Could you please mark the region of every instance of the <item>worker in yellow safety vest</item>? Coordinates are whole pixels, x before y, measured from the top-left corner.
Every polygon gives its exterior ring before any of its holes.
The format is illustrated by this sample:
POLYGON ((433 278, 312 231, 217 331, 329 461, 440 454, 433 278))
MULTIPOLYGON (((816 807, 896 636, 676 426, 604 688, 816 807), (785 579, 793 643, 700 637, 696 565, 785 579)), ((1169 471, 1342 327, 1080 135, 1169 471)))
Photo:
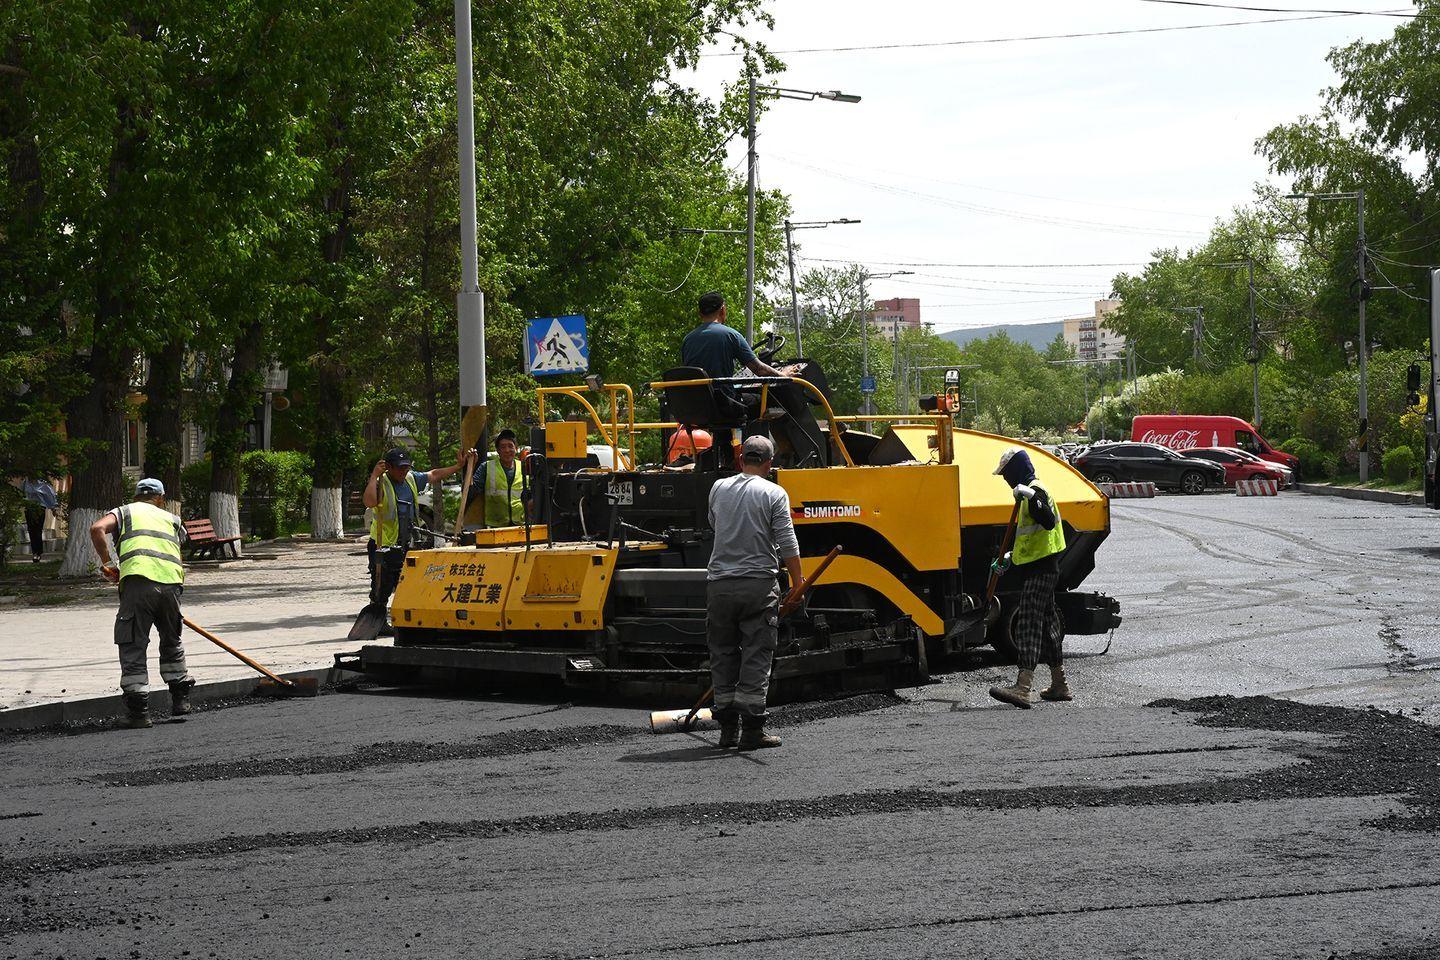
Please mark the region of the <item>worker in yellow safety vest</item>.
POLYGON ((1013 622, 1012 637, 1017 650, 1018 676, 1014 686, 989 688, 993 698, 1028 710, 1033 673, 1038 663, 1043 661, 1050 667, 1051 685, 1040 694, 1046 701, 1069 701, 1073 698, 1064 674, 1062 650, 1063 628, 1059 622, 1054 597, 1059 574, 1059 556, 1067 547, 1059 510, 1047 490, 1037 481, 1033 463, 1024 448, 1013 447, 1005 451, 995 471, 1011 487, 1017 503, 1015 536, 1012 551, 997 562, 1002 573, 1012 568, 1021 582, 1018 605, 1013 622))
POLYGON ((119 585, 120 599, 114 631, 121 669, 120 683, 126 711, 126 725, 131 728, 149 728, 153 725, 149 714, 147 650, 152 625, 159 631, 160 674, 169 687, 172 716, 191 713, 190 692, 194 684, 188 673, 180 637, 181 623, 180 597, 185 579, 180 547, 185 535, 182 520, 165 509, 165 492, 162 482, 148 477, 137 482, 135 501, 110 511, 92 524, 89 531, 92 543, 101 562, 100 571, 104 578, 119 585), (115 539, 119 565, 111 560, 109 539, 115 539))
MULTIPOLYGON (((440 483, 462 469, 466 458, 475 451, 458 450, 455 465, 423 472, 414 470, 410 452, 398 447, 388 451, 375 465, 362 494, 362 503, 373 512, 367 548, 371 581, 370 600, 373 605, 386 609, 398 582, 406 554, 416 533, 419 517, 418 510, 419 492, 433 484, 438 492, 440 483)), ((381 628, 380 635, 393 635, 389 626, 381 628)))
POLYGON ((514 432, 505 428, 497 434, 495 441, 496 452, 477 467, 472 476, 468 503, 483 503, 483 526, 492 528, 523 525, 526 521, 527 502, 531 497, 524 466, 517 457, 518 447, 514 432))

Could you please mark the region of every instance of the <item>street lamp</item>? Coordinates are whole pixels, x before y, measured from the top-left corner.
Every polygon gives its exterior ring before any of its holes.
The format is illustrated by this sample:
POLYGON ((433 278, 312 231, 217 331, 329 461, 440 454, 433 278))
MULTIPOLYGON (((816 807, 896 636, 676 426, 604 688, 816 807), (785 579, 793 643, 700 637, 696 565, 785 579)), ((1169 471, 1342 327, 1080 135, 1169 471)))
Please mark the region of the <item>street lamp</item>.
POLYGON ((837 220, 825 221, 795 222, 788 219, 784 221, 786 237, 792 311, 795 336, 795 355, 803 358, 803 348, 801 334, 801 321, 797 295, 792 234, 794 230, 805 229, 822 229, 834 224, 858 224, 862 222, 857 219, 842 218, 837 220))
POLYGON ((1247 272, 1247 287, 1248 309, 1251 331, 1251 342, 1247 357, 1252 366, 1252 391, 1253 399, 1252 424, 1257 427, 1261 425, 1261 416, 1259 393, 1259 378, 1258 373, 1260 356, 1259 343, 1259 330, 1255 310, 1254 264, 1252 256, 1244 260, 1227 263, 1211 264, 1210 266, 1220 269, 1234 269, 1245 268, 1247 272))
POLYGON ((1353 191, 1322 193, 1298 193, 1287 195, 1286 199, 1300 199, 1330 201, 1355 200, 1357 213, 1357 266, 1359 281, 1358 314, 1359 366, 1359 463, 1360 483, 1366 483, 1369 477, 1368 426, 1368 378, 1366 322, 1366 301, 1369 295, 1369 289, 1366 285, 1366 243, 1364 213, 1364 190, 1361 188, 1353 191))
POLYGON ((748 152, 746 296, 745 309, 748 342, 754 342, 755 244, 756 166, 756 104, 758 94, 764 94, 782 98, 811 101, 821 99, 847 103, 859 103, 861 98, 857 95, 845 94, 837 90, 825 91, 811 91, 771 86, 757 85, 753 69, 748 76, 748 119, 747 128, 748 152))

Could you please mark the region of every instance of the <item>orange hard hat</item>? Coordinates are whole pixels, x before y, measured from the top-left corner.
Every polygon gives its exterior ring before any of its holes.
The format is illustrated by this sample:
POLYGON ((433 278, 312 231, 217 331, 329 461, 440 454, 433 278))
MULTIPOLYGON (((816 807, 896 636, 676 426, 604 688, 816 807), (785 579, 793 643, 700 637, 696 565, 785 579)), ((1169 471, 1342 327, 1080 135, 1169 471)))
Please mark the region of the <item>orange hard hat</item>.
POLYGON ((699 452, 711 448, 713 440, 710 433, 702 429, 687 430, 683 428, 676 430, 672 436, 666 460, 672 463, 682 457, 693 457, 699 452))

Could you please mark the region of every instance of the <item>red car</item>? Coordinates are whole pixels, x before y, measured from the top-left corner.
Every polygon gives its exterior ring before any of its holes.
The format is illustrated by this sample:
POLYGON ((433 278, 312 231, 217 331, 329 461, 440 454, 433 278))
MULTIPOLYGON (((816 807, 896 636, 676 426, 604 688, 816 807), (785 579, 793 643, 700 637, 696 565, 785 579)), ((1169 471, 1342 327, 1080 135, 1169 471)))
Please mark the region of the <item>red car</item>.
POLYGON ((1239 480, 1254 479, 1269 479, 1277 481, 1281 490, 1292 483, 1289 471, 1278 464, 1267 462, 1245 451, 1234 448, 1209 447, 1205 448, 1194 448, 1178 451, 1187 458, 1208 460, 1225 467, 1225 484, 1232 486, 1239 480))

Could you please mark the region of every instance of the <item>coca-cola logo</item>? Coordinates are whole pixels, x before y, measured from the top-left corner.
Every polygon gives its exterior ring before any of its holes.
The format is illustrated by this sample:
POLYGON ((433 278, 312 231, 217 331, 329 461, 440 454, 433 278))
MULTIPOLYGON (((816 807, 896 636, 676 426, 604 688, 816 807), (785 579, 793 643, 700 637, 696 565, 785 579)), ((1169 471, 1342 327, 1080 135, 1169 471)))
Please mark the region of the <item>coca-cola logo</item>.
POLYGON ((1200 430, 1177 430, 1171 433, 1161 433, 1148 429, 1140 439, 1141 442, 1158 444, 1177 450, 1193 449, 1199 446, 1200 430))

